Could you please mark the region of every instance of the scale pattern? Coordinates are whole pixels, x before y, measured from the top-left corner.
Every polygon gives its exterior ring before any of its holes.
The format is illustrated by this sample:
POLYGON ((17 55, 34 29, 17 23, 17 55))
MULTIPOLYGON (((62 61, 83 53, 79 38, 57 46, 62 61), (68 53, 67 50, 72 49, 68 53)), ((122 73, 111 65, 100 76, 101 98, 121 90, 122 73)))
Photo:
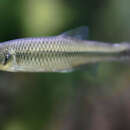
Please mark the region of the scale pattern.
POLYGON ((30 71, 34 72, 35 71, 52 72, 66 70, 73 68, 73 67, 86 62, 85 60, 85 56, 83 56, 81 57, 79 52, 80 48, 80 47, 84 48, 81 46, 79 46, 74 43, 70 40, 53 38, 36 38, 38 39, 32 38, 28 39, 23 39, 11 41, 10 42, 9 44, 14 51, 15 53, 16 65, 18 66, 17 69, 23 71, 30 71), (79 57, 79 55, 80 56, 80 60, 79 57))

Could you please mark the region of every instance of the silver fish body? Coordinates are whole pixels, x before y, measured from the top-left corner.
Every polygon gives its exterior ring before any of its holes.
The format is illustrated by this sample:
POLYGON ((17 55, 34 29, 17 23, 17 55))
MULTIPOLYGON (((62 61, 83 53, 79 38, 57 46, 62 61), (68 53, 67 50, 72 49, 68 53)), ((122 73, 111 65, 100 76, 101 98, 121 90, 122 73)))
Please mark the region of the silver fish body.
POLYGON ((57 72, 68 71, 74 68, 83 64, 90 63, 92 63, 100 61, 115 60, 119 58, 119 53, 126 51, 129 47, 129 45, 124 43, 125 44, 110 44, 92 41, 84 40, 84 34, 87 29, 86 27, 80 27, 80 28, 70 31, 64 33, 58 36, 51 37, 31 38, 18 39, 5 42, 1 43, 0 46, 0 69, 3 70, 7 71, 16 72, 22 71, 23 72, 57 72))

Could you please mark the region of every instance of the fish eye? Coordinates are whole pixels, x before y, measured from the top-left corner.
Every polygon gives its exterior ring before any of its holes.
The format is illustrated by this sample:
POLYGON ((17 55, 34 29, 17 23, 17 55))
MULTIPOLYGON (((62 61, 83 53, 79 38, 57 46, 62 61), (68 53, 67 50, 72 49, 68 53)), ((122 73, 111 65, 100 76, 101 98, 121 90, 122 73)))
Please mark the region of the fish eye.
POLYGON ((3 61, 3 65, 6 65, 11 56, 10 54, 6 54, 4 57, 3 61))
POLYGON ((11 56, 10 54, 6 54, 0 53, 0 64, 5 65, 7 64, 11 56))

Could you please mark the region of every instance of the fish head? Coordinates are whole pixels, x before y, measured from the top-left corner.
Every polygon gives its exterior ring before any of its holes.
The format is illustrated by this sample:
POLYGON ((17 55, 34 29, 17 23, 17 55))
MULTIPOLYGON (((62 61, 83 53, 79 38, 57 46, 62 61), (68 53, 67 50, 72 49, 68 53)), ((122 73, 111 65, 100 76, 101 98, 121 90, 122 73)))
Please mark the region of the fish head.
POLYGON ((8 48, 5 46, 0 46, 0 70, 8 70, 8 67, 9 69, 12 65, 13 57, 12 59, 12 54, 10 54, 8 48))

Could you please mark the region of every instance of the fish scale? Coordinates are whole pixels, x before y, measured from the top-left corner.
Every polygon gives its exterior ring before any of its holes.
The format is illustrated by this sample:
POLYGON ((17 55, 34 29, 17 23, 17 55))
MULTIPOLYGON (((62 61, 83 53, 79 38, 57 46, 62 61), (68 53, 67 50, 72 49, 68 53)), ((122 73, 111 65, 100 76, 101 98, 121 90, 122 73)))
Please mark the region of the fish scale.
MULTIPOLYGON (((22 53, 23 58, 22 56, 20 61, 26 61, 24 62, 26 63, 22 62, 23 63, 26 65, 27 63, 27 65, 31 64, 29 65, 35 65, 33 66, 37 65, 40 66, 45 64, 48 65, 49 65, 49 69, 47 70, 52 69, 53 69, 53 67, 52 68, 49 62, 53 62, 51 64, 53 65, 55 63, 56 65, 57 60, 58 62, 57 58, 55 58, 56 55, 55 54, 56 52, 54 51, 53 53, 53 47, 50 43, 48 46, 48 50, 44 51, 46 50, 42 50, 40 43, 37 43, 37 48, 35 43, 34 47, 36 51, 29 54, 29 50, 30 50, 32 44, 30 42, 30 47, 28 43, 26 48, 27 48, 26 52, 27 50, 27 53, 23 54, 22 53), (44 60, 41 59, 45 58, 44 59, 44 60), (42 57, 44 58, 41 58, 42 57), (50 57, 52 58, 49 58, 50 57)), ((23 49, 19 50, 22 51, 20 52, 25 51, 25 48, 21 47, 24 49, 22 50, 23 49)), ((60 57, 59 53, 57 56, 58 57, 60 57)), ((20 65, 21 63, 19 62, 18 64, 20 65)))

